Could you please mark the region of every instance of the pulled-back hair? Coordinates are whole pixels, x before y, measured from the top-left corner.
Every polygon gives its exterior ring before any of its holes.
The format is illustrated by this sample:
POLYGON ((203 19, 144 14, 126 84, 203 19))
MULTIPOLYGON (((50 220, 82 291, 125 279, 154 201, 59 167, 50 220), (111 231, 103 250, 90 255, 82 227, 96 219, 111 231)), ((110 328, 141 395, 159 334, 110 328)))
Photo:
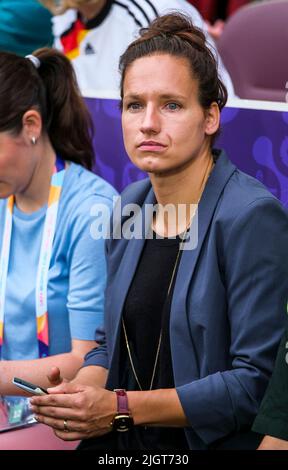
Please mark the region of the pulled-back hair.
POLYGON ((218 75, 217 66, 217 62, 211 50, 207 44, 205 36, 201 30, 194 26, 189 17, 181 13, 171 13, 157 18, 146 28, 140 29, 140 37, 130 44, 120 59, 119 67, 121 75, 121 82, 120 87, 122 100, 123 98, 123 87, 127 68, 136 60, 143 57, 158 54, 169 54, 177 57, 186 58, 190 65, 192 76, 198 81, 199 95, 199 102, 203 108, 208 109, 210 105, 215 101, 218 105, 220 110, 223 108, 227 100, 227 90, 218 75))
POLYGON ((64 160, 69 160, 80 164, 89 169, 93 168, 94 156, 92 141, 92 122, 78 88, 73 68, 69 60, 61 53, 54 49, 44 48, 37 50, 32 54, 40 60, 40 67, 36 68, 32 61, 8 52, 0 52, 0 132, 7 131, 17 135, 21 132, 23 115, 30 109, 36 109, 40 114, 42 119, 43 131, 47 133, 55 152, 64 160))

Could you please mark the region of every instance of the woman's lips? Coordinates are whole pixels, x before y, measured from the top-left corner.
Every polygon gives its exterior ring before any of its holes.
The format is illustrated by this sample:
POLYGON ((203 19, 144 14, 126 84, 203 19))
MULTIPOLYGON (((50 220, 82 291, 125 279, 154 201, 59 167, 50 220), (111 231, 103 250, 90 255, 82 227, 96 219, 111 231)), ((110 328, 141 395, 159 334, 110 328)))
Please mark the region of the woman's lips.
POLYGON ((159 152, 164 150, 167 146, 161 143, 154 141, 143 141, 139 146, 138 144, 138 149, 142 151, 148 151, 159 152))

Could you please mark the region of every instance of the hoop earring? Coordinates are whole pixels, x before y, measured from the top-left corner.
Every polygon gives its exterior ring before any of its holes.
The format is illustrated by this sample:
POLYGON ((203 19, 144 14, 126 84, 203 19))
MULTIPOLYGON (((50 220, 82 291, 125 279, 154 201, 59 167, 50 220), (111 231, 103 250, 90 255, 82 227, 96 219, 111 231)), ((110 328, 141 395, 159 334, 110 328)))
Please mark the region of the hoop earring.
POLYGON ((35 145, 36 143, 36 138, 34 135, 31 139, 32 144, 35 145))

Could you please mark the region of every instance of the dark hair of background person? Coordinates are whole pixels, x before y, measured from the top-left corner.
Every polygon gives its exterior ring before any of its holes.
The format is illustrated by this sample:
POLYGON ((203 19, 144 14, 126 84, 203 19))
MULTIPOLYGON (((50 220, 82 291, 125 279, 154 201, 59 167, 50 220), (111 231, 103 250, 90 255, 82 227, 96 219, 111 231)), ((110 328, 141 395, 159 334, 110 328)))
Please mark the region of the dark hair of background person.
POLYGON ((91 171, 94 161, 94 155, 92 143, 93 126, 91 118, 79 91, 73 69, 69 60, 62 53, 50 48, 37 49, 33 54, 40 60, 41 65, 38 69, 30 60, 8 52, 0 52, 0 132, 8 131, 17 136, 21 132, 23 115, 30 109, 37 109, 42 119, 43 131, 47 133, 55 152, 64 160, 68 160, 80 164, 91 171))
MULTIPOLYGON (((193 25, 192 21, 186 15, 179 13, 171 13, 157 18, 146 28, 140 29, 140 37, 130 44, 120 59, 119 68, 121 75, 120 89, 121 91, 121 98, 123 101, 123 88, 126 72, 130 65, 136 60, 143 57, 158 54, 169 54, 173 56, 184 58, 189 62, 191 70, 192 77, 198 81, 199 103, 204 109, 208 109, 213 102, 217 103, 221 112, 227 101, 227 91, 225 86, 219 77, 217 67, 217 62, 212 52, 206 43, 206 39, 204 33, 193 25)), ((218 132, 210 139, 212 144, 218 132)))

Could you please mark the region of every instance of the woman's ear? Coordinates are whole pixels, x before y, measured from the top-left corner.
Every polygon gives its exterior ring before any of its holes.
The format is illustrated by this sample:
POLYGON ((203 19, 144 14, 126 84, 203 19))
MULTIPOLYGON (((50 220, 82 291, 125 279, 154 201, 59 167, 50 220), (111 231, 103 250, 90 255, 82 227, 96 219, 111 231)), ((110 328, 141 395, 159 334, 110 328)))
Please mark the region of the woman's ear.
POLYGON ((220 111, 217 103, 213 102, 210 106, 205 112, 205 131, 206 135, 214 135, 217 131, 219 129, 220 123, 220 111))
POLYGON ((24 113, 22 120, 23 131, 25 135, 34 146, 40 136, 42 131, 42 119, 40 113, 36 110, 32 109, 27 111, 24 113))

